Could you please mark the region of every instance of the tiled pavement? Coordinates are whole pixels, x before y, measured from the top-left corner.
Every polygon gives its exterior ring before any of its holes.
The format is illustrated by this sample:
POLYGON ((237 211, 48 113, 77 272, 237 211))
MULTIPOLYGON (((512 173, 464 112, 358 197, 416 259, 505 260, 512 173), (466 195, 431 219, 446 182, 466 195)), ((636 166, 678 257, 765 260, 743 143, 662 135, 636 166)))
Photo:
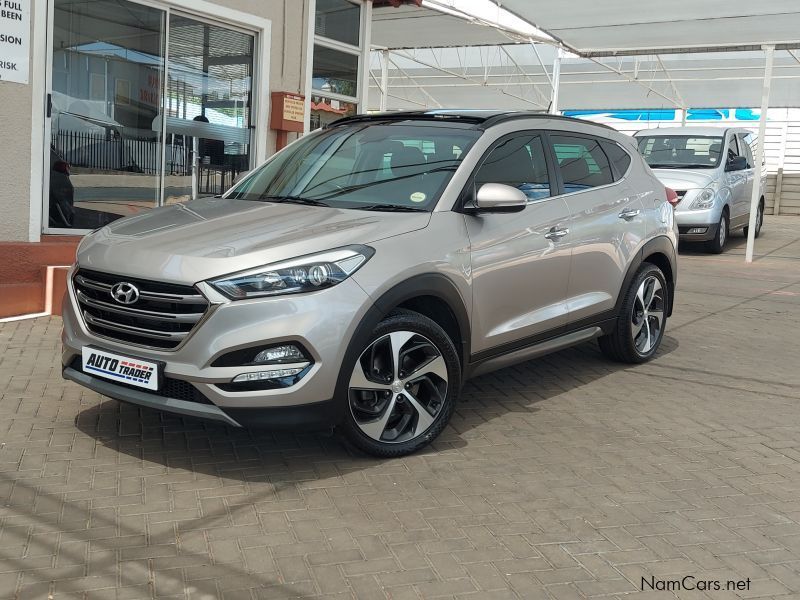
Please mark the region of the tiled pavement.
POLYGON ((381 462, 346 449, 334 437, 244 432, 124 406, 61 380, 58 363, 58 318, 0 324, 0 598, 392 598, 624 598, 736 598, 736 591, 641 591, 643 578, 664 581, 689 575, 704 580, 751 580, 741 597, 800 598, 800 218, 768 219, 758 252, 770 254, 745 266, 741 238, 722 256, 682 253, 678 303, 659 357, 648 365, 627 368, 606 362, 591 343, 469 382, 452 425, 430 451, 406 459, 381 462))

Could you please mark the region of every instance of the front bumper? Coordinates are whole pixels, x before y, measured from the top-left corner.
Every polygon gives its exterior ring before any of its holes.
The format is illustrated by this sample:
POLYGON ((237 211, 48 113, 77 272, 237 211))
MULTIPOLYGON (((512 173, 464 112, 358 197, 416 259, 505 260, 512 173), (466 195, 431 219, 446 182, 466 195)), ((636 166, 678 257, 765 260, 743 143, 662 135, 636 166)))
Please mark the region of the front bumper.
POLYGON ((242 301, 219 301, 210 308, 210 312, 195 328, 183 344, 173 351, 148 348, 104 338, 90 332, 79 315, 74 289, 70 279, 63 309, 62 364, 64 377, 109 397, 138 405, 189 416, 216 420, 232 426, 273 426, 280 427, 324 425, 334 423, 338 417, 333 400, 342 361, 355 329, 371 305, 368 295, 350 278, 337 285, 318 292, 242 301), (313 363, 301 379, 289 387, 249 391, 226 391, 219 386, 230 383, 238 374, 266 369, 270 367, 210 366, 217 358, 234 350, 277 344, 293 341, 303 346, 313 363), (171 394, 168 388, 155 393, 85 374, 80 368, 81 349, 88 345, 125 355, 164 362, 164 380, 190 386, 197 394, 171 394))

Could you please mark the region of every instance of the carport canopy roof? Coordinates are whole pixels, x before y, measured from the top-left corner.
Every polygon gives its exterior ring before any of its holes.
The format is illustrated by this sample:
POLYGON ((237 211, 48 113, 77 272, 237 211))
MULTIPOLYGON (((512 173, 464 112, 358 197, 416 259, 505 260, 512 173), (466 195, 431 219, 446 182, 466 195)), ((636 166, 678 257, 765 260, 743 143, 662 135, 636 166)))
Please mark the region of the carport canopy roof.
POLYGON ((566 1, 502 0, 501 6, 540 31, 526 34, 512 28, 487 26, 427 8, 435 5, 473 14, 489 0, 423 0, 422 6, 382 7, 374 10, 372 40, 375 46, 389 49, 506 44, 515 42, 527 42, 551 36, 567 50, 586 57, 611 56, 629 54, 648 55, 681 52, 735 51, 760 49, 764 45, 774 45, 779 49, 800 48, 800 11, 797 0, 704 0, 700 3, 696 0, 574 0, 566 1))

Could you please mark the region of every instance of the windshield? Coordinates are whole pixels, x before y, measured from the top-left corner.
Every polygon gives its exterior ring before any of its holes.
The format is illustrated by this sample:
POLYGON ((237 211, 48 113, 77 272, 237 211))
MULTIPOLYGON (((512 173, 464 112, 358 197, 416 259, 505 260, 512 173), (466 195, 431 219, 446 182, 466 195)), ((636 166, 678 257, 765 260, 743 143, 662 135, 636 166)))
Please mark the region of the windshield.
POLYGON ((370 210, 431 211, 460 162, 481 132, 459 124, 406 123, 356 123, 334 127, 306 137, 279 154, 234 188, 227 197, 253 201, 280 201, 340 208, 352 208, 370 210))
POLYGON ((651 168, 716 168, 720 163, 720 159, 723 143, 722 137, 677 135, 665 136, 654 135, 650 136, 638 136, 638 146, 641 153, 651 168))

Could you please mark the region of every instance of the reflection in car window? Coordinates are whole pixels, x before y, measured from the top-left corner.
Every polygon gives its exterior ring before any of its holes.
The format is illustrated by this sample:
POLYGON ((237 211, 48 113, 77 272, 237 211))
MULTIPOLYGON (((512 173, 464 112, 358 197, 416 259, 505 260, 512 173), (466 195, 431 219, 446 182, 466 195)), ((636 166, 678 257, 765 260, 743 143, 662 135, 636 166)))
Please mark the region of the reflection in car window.
POLYGON ((609 160, 605 153, 600 146, 598 140, 585 138, 551 134, 550 138, 552 142, 564 185, 565 194, 612 183, 613 179, 609 160))
POLYGON ((486 183, 499 183, 515 187, 524 192, 530 202, 549 197, 551 193, 543 142, 540 134, 527 134, 511 136, 494 148, 480 166, 475 175, 475 189, 486 183))
POLYGON ((280 153, 230 192, 229 198, 258 201, 287 201, 342 208, 432 210, 463 157, 481 133, 462 124, 436 124, 406 122, 393 124, 377 123, 356 123, 340 125, 302 139, 280 153))

